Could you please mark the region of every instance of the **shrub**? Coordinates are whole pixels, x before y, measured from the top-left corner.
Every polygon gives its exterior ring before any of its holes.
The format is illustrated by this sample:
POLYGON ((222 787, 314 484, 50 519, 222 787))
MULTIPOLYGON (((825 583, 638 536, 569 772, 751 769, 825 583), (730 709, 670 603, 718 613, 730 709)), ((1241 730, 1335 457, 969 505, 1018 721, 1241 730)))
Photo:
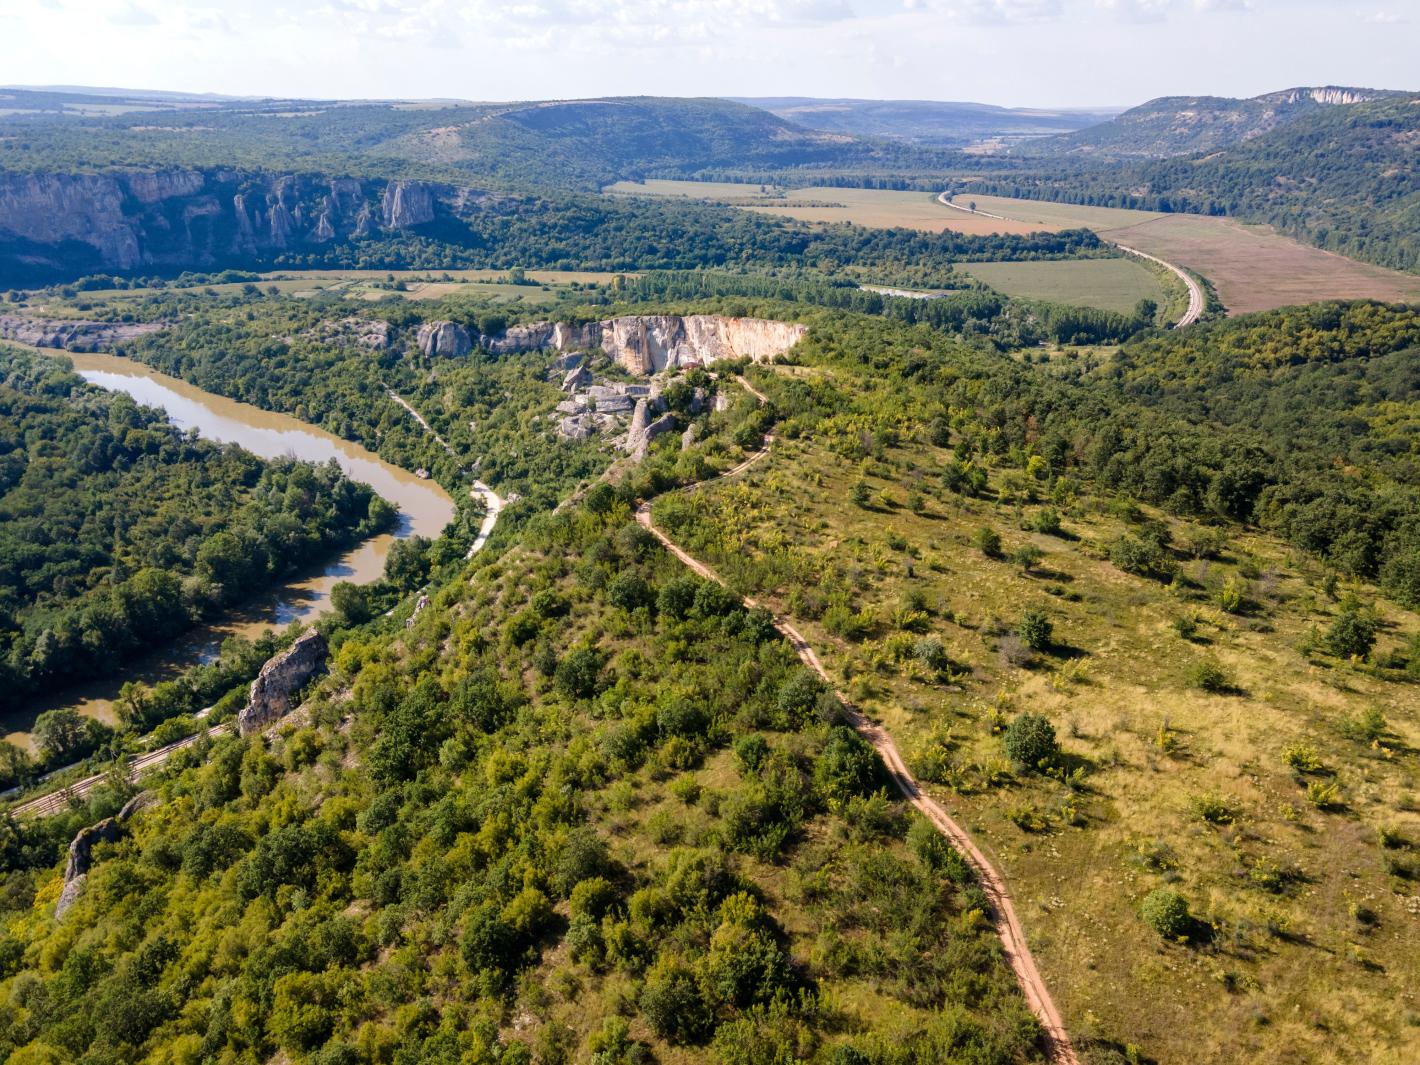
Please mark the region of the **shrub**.
POLYGON ((734 754, 736 762, 742 773, 751 774, 757 773, 769 756, 770 748, 764 737, 757 733, 751 733, 740 738, 734 745, 734 754))
POLYGON ((1212 824, 1232 824, 1238 816, 1238 810, 1232 802, 1218 795, 1209 793, 1195 797, 1192 804, 1195 814, 1201 819, 1212 824))
POLYGON ((1003 746, 1008 757, 1020 768, 1035 771, 1054 761, 1060 752, 1054 728, 1048 720, 1042 716, 1026 712, 1012 720, 1003 734, 1003 746))
POLYGON ((1052 535, 1059 535, 1062 531, 1060 515, 1054 508, 1044 507, 1035 514, 1033 525, 1037 532, 1052 535))
POLYGON ((1328 651, 1340 658, 1364 657, 1370 653, 1374 646, 1379 622, 1373 612, 1361 608, 1353 601, 1346 603, 1327 631, 1324 642, 1328 651))
POLYGON ((673 1044, 681 1045, 702 1042, 710 1033, 713 1027, 711 1015, 697 987, 692 972, 676 959, 663 955, 649 972, 638 1002, 641 1013, 659 1037, 673 1044))
POLYGON ((1232 686, 1228 676, 1219 663, 1209 658, 1196 664, 1191 672, 1190 679, 1194 686, 1208 693, 1219 694, 1229 692, 1232 686))
POLYGON ((981 526, 975 533, 973 537, 973 543, 987 558, 998 559, 1002 557, 1002 542, 998 533, 989 526, 981 526))
POLYGON ((1316 752, 1311 746, 1304 744, 1293 744, 1285 748, 1282 756, 1284 761, 1290 768, 1299 773, 1318 773, 1324 771, 1324 766, 1316 752))
POLYGON ((912 651, 914 658, 930 671, 939 674, 945 672, 951 664, 941 640, 935 637, 927 636, 914 642, 912 651))
POLYGON ((1197 619, 1191 615, 1181 615, 1173 620, 1172 625, 1177 635, 1186 640, 1192 641, 1198 636, 1199 626, 1197 619))
POLYGON ((566 655, 558 665, 554 674, 557 687, 565 695, 571 698, 590 698, 597 692, 604 660, 601 653, 593 648, 579 648, 566 655))
POLYGON ((1164 938, 1178 940, 1186 939, 1193 924, 1187 901, 1179 893, 1163 888, 1158 888, 1148 894, 1141 903, 1140 916, 1151 929, 1164 938))
POLYGON ((1033 544, 1025 544, 1013 551, 1011 557, 1012 562, 1021 569, 1023 573, 1028 573, 1036 567, 1044 559, 1044 552, 1033 544))
POLYGON ((617 574, 610 582, 606 592, 608 601, 614 606, 629 612, 650 604, 652 600, 652 592, 646 581, 637 573, 632 570, 617 574))
POLYGON ((871 491, 869 485, 864 481, 860 480, 852 486, 850 494, 851 501, 856 505, 863 508, 867 508, 869 504, 871 491))
POLYGON ((1018 634, 1031 649, 1042 652, 1052 645, 1053 624, 1044 612, 1037 610, 1031 610, 1024 615, 1017 629, 1018 634))
POLYGON ((854 796, 867 795, 885 784, 885 772, 875 750, 854 731, 844 726, 837 726, 814 764, 814 782, 819 793, 831 802, 843 803, 854 796))
POLYGON ((1228 613, 1236 614, 1242 611, 1245 600, 1245 585, 1234 576, 1230 574, 1225 580, 1223 585, 1218 594, 1218 604, 1221 609, 1228 613))
POLYGON ((1172 578, 1176 570, 1174 562, 1158 543, 1128 535, 1116 539, 1110 549, 1110 560, 1118 568, 1125 572, 1140 576, 1166 581, 1172 578))
POLYGON ((1378 742, 1386 732, 1387 725, 1385 717, 1379 708, 1372 706, 1353 715, 1349 715, 1341 720, 1339 727, 1342 734, 1351 740, 1369 745, 1378 742))

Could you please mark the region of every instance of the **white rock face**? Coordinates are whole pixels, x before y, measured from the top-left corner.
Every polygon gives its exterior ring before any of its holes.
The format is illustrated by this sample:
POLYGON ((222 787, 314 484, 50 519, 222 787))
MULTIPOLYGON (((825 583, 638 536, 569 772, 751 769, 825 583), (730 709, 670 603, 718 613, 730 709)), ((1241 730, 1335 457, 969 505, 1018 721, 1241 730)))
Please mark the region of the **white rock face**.
POLYGON ((287 650, 268 660, 251 686, 248 703, 239 713, 237 720, 239 732, 244 735, 257 731, 290 711, 293 696, 324 667, 328 652, 326 641, 319 632, 309 631, 300 636, 287 650))
POLYGON ((422 324, 417 335, 417 342, 421 351, 428 357, 440 356, 455 357, 466 355, 472 350, 472 337, 462 325, 446 321, 433 321, 422 324))
POLYGON ((601 347, 629 372, 646 375, 689 365, 709 363, 722 359, 747 358, 757 362, 769 360, 787 351, 807 333, 806 327, 798 323, 714 315, 685 316, 626 316, 581 326, 544 322, 510 328, 502 336, 481 338, 482 345, 494 354, 546 349, 562 351, 601 347))
POLYGON ((430 222, 434 217, 434 199, 432 187, 423 182, 395 180, 389 183, 385 188, 382 200, 383 225, 387 229, 403 228, 430 222))

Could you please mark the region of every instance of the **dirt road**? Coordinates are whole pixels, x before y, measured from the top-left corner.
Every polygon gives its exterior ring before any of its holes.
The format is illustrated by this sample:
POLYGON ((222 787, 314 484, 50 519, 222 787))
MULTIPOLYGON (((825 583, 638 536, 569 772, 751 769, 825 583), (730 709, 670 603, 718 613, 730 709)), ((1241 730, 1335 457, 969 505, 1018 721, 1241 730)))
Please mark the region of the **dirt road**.
MULTIPOLYGON (((1168 270, 1184 283, 1189 297, 1187 309, 1174 325, 1176 329, 1195 323, 1203 314, 1206 303, 1201 287, 1191 274, 1176 265, 1158 257, 1101 236, 1102 240, 1113 245, 1127 254, 1150 261, 1168 270)), ((979 210, 952 202, 945 190, 936 198, 941 205, 967 213, 998 220, 1007 220, 1004 216, 979 210)))
MULTIPOLYGON (((967 831, 921 788, 912 775, 890 734, 881 726, 865 717, 834 684, 809 642, 788 621, 769 610, 776 628, 794 647, 802 662, 834 690, 855 730, 875 748, 904 798, 923 814, 972 866, 993 908, 994 923, 1006 957, 1019 982, 1029 1006, 1044 1030, 1051 1059, 1057 1065, 1080 1065, 1072 1041, 1032 956, 1005 880, 974 842, 967 831)), ((653 523, 650 500, 639 506, 635 517, 677 560, 701 577, 725 586, 725 582, 710 566, 688 554, 653 523)), ((764 448, 715 478, 681 489, 688 492, 737 475, 768 455, 774 437, 766 436, 764 448)), ((767 399, 742 378, 736 379, 763 403, 767 399)), ((750 597, 744 597, 746 608, 768 608, 750 597)))

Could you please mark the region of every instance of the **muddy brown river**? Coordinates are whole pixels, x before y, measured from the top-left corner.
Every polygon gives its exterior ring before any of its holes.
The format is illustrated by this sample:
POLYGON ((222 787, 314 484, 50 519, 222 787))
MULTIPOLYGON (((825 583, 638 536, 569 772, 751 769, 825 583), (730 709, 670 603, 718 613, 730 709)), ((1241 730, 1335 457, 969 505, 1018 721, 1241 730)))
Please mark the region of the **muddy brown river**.
POLYGON ((112 702, 124 682, 134 680, 152 683, 175 675, 188 665, 212 658, 228 635, 256 636, 265 630, 316 617, 328 610, 331 588, 339 581, 366 583, 379 577, 393 541, 415 535, 436 538, 455 515, 454 501, 440 486, 388 463, 363 448, 295 419, 221 397, 117 355, 70 353, 76 371, 88 381, 106 389, 125 392, 142 404, 163 409, 174 424, 215 442, 239 444, 262 458, 293 457, 318 463, 334 459, 351 479, 367 484, 400 511, 396 531, 363 542, 323 566, 275 586, 218 621, 200 627, 165 649, 130 663, 113 676, 38 699, 0 716, 0 730, 13 742, 29 746, 28 730, 38 713, 61 706, 74 706, 87 715, 112 722, 112 702))

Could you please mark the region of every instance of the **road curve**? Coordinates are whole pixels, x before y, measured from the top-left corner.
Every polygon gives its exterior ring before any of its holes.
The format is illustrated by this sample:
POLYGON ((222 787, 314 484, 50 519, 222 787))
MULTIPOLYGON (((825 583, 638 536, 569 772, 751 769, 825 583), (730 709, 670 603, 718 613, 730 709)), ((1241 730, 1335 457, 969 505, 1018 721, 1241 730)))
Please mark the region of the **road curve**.
MULTIPOLYGON (((1115 246, 1125 253, 1150 261, 1170 271, 1184 283, 1189 297, 1187 309, 1175 324, 1175 329, 1196 323, 1205 311, 1206 301, 1201 287, 1191 274, 1176 265, 1158 257, 1101 236, 1100 239, 1115 246)), ((974 215, 999 220, 1007 220, 1004 216, 978 210, 952 202, 946 190, 938 195, 937 200, 941 205, 974 215)))
MULTIPOLYGON (((891 735, 880 725, 870 720, 837 688, 810 644, 794 626, 751 597, 743 597, 745 607, 767 609, 777 630, 791 643, 802 662, 828 684, 843 705, 853 728, 877 750, 901 795, 929 821, 972 866, 992 906, 995 927, 1005 955, 1046 1038, 1049 1055, 1054 1065, 1080 1065, 1074 1046, 1031 953, 1005 880, 960 824, 921 788, 906 764, 891 735)), ((701 577, 724 586, 726 582, 716 571, 675 544, 653 521, 650 499, 639 505, 635 517, 677 560, 701 577)), ((766 436, 764 446, 734 467, 717 476, 681 489, 688 492, 739 474, 768 455, 774 437, 766 436)), ((735 378, 763 403, 767 399, 742 377, 735 378)))

